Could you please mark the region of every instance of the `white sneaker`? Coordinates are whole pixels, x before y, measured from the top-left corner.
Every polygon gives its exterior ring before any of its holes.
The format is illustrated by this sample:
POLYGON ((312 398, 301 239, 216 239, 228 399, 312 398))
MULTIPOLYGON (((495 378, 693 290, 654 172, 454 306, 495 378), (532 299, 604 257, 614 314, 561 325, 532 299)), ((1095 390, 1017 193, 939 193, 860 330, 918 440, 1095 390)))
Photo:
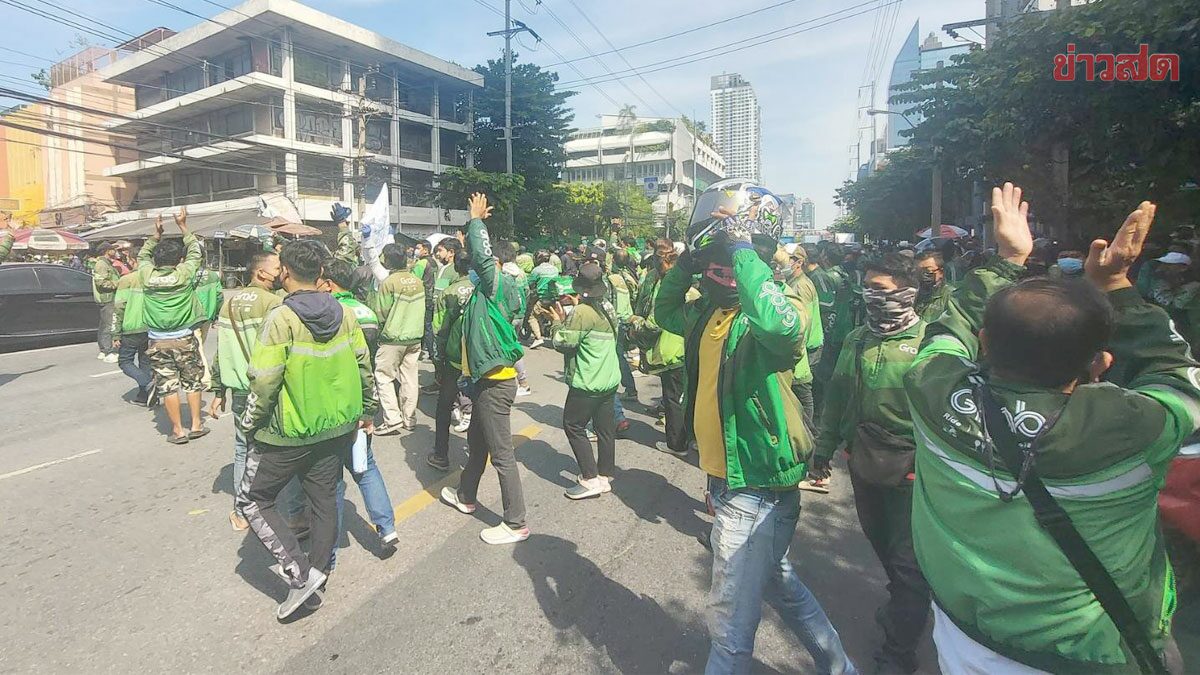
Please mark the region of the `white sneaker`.
POLYGON ((461 420, 454 428, 455 432, 462 433, 468 431, 471 421, 471 414, 465 414, 461 416, 461 420))
POLYGON ((519 397, 528 396, 532 394, 532 391, 530 387, 526 385, 522 385, 517 388, 516 396, 519 397))
POLYGON ((118 362, 119 358, 118 354, 114 353, 110 353, 103 357, 104 362, 112 364, 118 362))
POLYGON ((103 352, 99 352, 97 355, 97 360, 103 360, 105 359, 107 355, 103 352))
POLYGON ((544 339, 538 339, 534 340, 529 346, 530 349, 536 349, 544 345, 544 339))
POLYGON ((458 497, 456 488, 447 486, 442 488, 440 495, 442 501, 452 506, 462 513, 469 515, 473 513, 476 509, 476 504, 468 504, 460 501, 458 497))
POLYGON ((573 486, 567 489, 564 494, 568 499, 579 500, 597 497, 604 493, 604 487, 605 483, 602 478, 598 477, 593 479, 581 479, 573 486))
POLYGON ((530 532, 529 527, 524 527, 518 530, 514 530, 505 523, 502 523, 496 526, 482 530, 479 537, 486 543, 495 545, 517 543, 521 542, 529 538, 530 532))
POLYGON ((456 408, 452 408, 451 415, 451 421, 453 425, 458 425, 462 420, 462 412, 460 408, 454 407, 456 408))

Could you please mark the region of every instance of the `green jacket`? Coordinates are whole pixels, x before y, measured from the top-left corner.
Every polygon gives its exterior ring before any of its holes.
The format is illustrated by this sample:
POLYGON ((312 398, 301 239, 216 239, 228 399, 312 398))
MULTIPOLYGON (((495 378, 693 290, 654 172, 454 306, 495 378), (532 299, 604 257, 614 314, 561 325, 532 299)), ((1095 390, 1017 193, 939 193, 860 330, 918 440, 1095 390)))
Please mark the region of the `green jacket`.
POLYGON ((200 303, 203 321, 215 321, 223 303, 223 290, 219 274, 213 270, 199 270, 196 291, 200 303))
POLYGON ((249 361, 258 344, 262 327, 269 312, 281 304, 283 300, 272 291, 254 286, 248 286, 231 293, 220 309, 215 325, 218 340, 217 353, 210 365, 212 390, 221 394, 227 387, 243 393, 250 389, 248 373, 249 361))
POLYGON ((855 328, 853 313, 853 283, 850 275, 840 266, 820 267, 812 272, 810 278, 817 290, 822 318, 825 341, 836 349, 840 347, 848 334, 855 328))
MULTIPOLYGON (((803 420, 802 408, 791 390, 792 369, 805 351, 805 334, 810 320, 807 309, 796 295, 774 280, 772 270, 752 249, 744 248, 733 253, 733 268, 741 307, 730 328, 718 376, 718 402, 725 439, 726 455, 726 479, 732 490, 747 487, 782 488, 795 487, 805 476, 813 439, 803 420)), ((704 297, 688 304, 686 300, 693 279, 678 266, 664 276, 656 299, 655 318, 664 330, 686 335, 687 427, 692 429, 699 367, 699 343, 709 319, 717 308, 704 297)))
MULTIPOLYGON (((683 366, 685 341, 682 335, 663 329, 656 319, 656 305, 660 284, 660 279, 656 271, 650 271, 639 287, 633 315, 629 320, 631 341, 645 352, 638 369, 651 374, 669 371, 683 366)), ((690 287, 685 301, 694 301, 700 294, 690 287)))
POLYGON ((9 257, 12 248, 15 242, 15 234, 10 231, 6 231, 0 234, 0 263, 4 262, 9 257))
POLYGON ((463 311, 474 290, 474 286, 468 275, 460 275, 451 282, 439 300, 439 306, 435 316, 440 317, 440 322, 436 320, 433 327, 439 353, 445 362, 462 371, 462 325, 463 311))
POLYGON ((607 279, 609 291, 609 302, 613 305, 618 321, 627 323, 633 315, 633 298, 637 291, 637 282, 627 270, 608 274, 607 279))
POLYGON ((359 301, 351 292, 344 291, 331 294, 346 309, 353 314, 363 332, 373 362, 379 344, 380 328, 380 323, 376 312, 367 305, 359 301))
POLYGON ((356 266, 362 264, 360 257, 360 247, 353 234, 348 227, 338 230, 336 249, 333 256, 336 259, 342 260, 356 266))
POLYGON ((807 309, 810 319, 805 336, 805 351, 793 370, 794 382, 801 384, 811 383, 813 379, 812 371, 808 353, 822 347, 824 338, 818 294, 815 286, 805 273, 801 272, 792 276, 786 282, 791 291, 799 297, 801 302, 807 309))
POLYGON ((459 275, 455 272, 453 263, 441 266, 435 261, 431 263, 432 267, 426 269, 423 279, 432 276, 432 282, 426 284, 427 296, 427 301, 434 309, 431 319, 434 324, 441 323, 437 308, 442 306, 440 301, 443 294, 451 283, 457 279, 459 275))
POLYGON ((467 245, 472 261, 472 268, 478 278, 478 283, 463 309, 462 330, 466 350, 463 361, 463 372, 476 381, 499 368, 511 367, 524 355, 510 321, 504 316, 500 267, 493 256, 490 237, 484 223, 474 218, 467 226, 467 245))
POLYGON ((184 238, 186 253, 182 262, 175 266, 156 268, 153 264, 153 252, 160 241, 156 236, 148 239, 139 254, 138 274, 144 290, 146 322, 149 330, 166 332, 192 327, 205 319, 195 289, 197 271, 202 263, 202 250, 196 237, 189 233, 184 238))
POLYGON ((390 274, 371 295, 369 302, 371 308, 382 323, 379 339, 381 344, 402 345, 412 345, 421 342, 424 335, 424 324, 426 305, 425 291, 422 281, 408 270, 401 270, 390 274))
POLYGON ((533 256, 527 253, 522 253, 517 255, 514 261, 521 270, 528 276, 534 268, 534 260, 533 256))
POLYGON ((557 297, 554 285, 559 275, 559 271, 552 263, 544 263, 533 268, 529 275, 529 286, 536 291, 538 298, 542 300, 550 300, 557 297))
POLYGON ((916 303, 916 311, 926 323, 931 323, 939 319, 949 305, 952 295, 953 287, 946 281, 928 297, 923 299, 919 297, 916 303))
POLYGON ((851 452, 857 426, 864 422, 875 422, 892 434, 909 439, 914 436, 903 379, 915 359, 926 329, 925 321, 918 320, 915 325, 893 336, 878 336, 862 325, 851 332, 844 341, 830 380, 826 386, 825 400, 815 456, 828 459, 845 443, 847 451, 851 452))
POLYGON ((144 306, 144 295, 139 276, 136 271, 122 276, 118 282, 114 296, 114 308, 112 328, 113 333, 121 335, 128 335, 146 333, 147 329, 144 306))
POLYGON ((95 301, 100 304, 105 304, 113 301, 118 282, 121 276, 106 256, 98 256, 92 273, 93 293, 95 301))
POLYGON ((524 275, 518 276, 505 271, 501 268, 500 282, 501 286, 501 308, 508 320, 516 321, 522 318, 525 314, 527 295, 524 275))
POLYGON ((259 344, 253 351, 248 370, 250 389, 245 412, 237 422, 242 431, 258 442, 276 446, 296 446, 309 445, 348 434, 356 428, 360 420, 372 418, 377 408, 369 349, 355 315, 327 294, 311 291, 300 291, 290 295, 267 315, 259 344), (307 323, 293 306, 319 305, 324 313, 321 324, 307 323), (319 325, 319 337, 314 332, 314 325, 319 325))
POLYGON ((417 259, 413 264, 411 270, 414 275, 420 279, 423 279, 426 268, 429 262, 429 256, 417 259))
MULTIPOLYGON (((1000 654, 1035 668, 1062 673, 1138 672, 1112 622, 1046 531, 1039 526, 1023 492, 1007 503, 998 498, 994 479, 1011 491, 1014 479, 998 459, 994 469, 984 453, 972 379, 981 375, 977 334, 989 296, 1018 278, 1021 268, 996 258, 965 276, 943 320, 931 326, 906 382, 917 444, 912 520, 914 548, 937 603, 963 632, 1000 654)), ((1071 393, 991 378, 992 393, 1021 436, 1035 436, 1054 414, 1059 418, 1040 440, 1035 466, 1044 483, 1122 591, 1158 649, 1164 646, 1176 602, 1174 581, 1159 528, 1157 499, 1168 465, 1183 441, 1200 426, 1199 366, 1162 311, 1143 302, 1132 288, 1108 294, 1115 311, 1114 331, 1108 346, 1117 363, 1101 383, 1080 385, 1071 393)))
POLYGON ((599 394, 615 392, 621 379, 616 342, 616 321, 613 307, 606 301, 601 304, 601 312, 588 303, 581 303, 561 322, 554 322, 551 328, 551 338, 554 348, 566 355, 565 364, 565 380, 569 387, 590 393, 599 394))

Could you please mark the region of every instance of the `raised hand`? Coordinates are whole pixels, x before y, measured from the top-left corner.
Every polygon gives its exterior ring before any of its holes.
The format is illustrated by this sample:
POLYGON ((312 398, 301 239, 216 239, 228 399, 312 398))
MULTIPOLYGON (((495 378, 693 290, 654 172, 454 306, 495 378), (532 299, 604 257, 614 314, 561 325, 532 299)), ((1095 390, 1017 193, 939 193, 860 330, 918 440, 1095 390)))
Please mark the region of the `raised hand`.
POLYGON ((995 236, 998 255, 1012 263, 1023 266, 1033 249, 1033 239, 1028 223, 1028 203, 1021 201, 1022 189, 1007 181, 1003 186, 993 188, 991 210, 993 215, 995 236))
POLYGON ((486 220, 490 216, 494 207, 488 205, 488 201, 486 195, 482 193, 473 193, 469 199, 469 212, 472 219, 486 220))
POLYGON ((1085 266, 1085 274, 1090 281, 1106 293, 1131 286, 1128 276, 1129 269, 1140 255, 1156 212, 1156 205, 1148 201, 1143 201, 1138 208, 1129 214, 1110 243, 1102 239, 1095 240, 1091 244, 1085 266))
POLYGON ((162 215, 160 214, 156 217, 155 226, 155 238, 161 238, 163 234, 163 228, 162 215))
POLYGON ((174 214, 174 221, 181 231, 186 231, 187 210, 185 205, 178 213, 174 214))

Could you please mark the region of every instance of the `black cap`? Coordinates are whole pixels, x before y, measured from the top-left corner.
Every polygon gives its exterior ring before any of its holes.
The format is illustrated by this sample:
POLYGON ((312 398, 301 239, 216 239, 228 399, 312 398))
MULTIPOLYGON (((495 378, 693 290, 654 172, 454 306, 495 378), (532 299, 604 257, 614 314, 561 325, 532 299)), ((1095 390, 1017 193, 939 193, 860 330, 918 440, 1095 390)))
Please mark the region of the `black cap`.
POLYGON ((603 272, 599 264, 594 262, 589 261, 582 265, 574 282, 574 288, 576 292, 588 297, 598 297, 604 294, 605 289, 603 272))

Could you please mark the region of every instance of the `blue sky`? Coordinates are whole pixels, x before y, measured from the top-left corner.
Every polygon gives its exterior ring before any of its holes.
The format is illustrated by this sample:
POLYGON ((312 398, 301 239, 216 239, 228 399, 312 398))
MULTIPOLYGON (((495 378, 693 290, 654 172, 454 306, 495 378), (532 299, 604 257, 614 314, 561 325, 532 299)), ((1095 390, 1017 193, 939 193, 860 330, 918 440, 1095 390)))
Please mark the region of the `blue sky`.
MULTIPOLYGON (((708 48, 736 49, 749 37, 842 10, 848 14, 873 9, 867 13, 766 44, 645 75, 646 83, 631 74, 621 82, 572 87, 581 93, 570 101, 576 112, 576 127, 596 124, 596 114, 617 112, 609 99, 635 105, 640 116, 674 116, 680 112, 708 119, 710 75, 738 71, 754 85, 762 110, 764 183, 779 193, 791 192, 814 199, 818 224, 826 225, 834 219, 833 191, 848 174, 848 147, 855 141, 857 91, 866 70, 868 52, 875 41, 878 10, 871 5, 848 11, 865 0, 793 0, 773 9, 707 29, 621 52, 635 68, 708 48)), ((503 19, 479 4, 502 8, 502 0, 308 0, 307 4, 430 53, 469 66, 499 55, 503 39, 486 37, 485 32, 502 28, 503 19)), ((620 48, 781 2, 781 0, 658 0, 652 3, 629 0, 573 0, 613 44, 620 48)), ((570 0, 513 0, 513 16, 536 30, 546 41, 540 45, 524 35, 516 46, 520 59, 544 65, 560 61, 553 49, 568 58, 587 57, 587 52, 552 16, 556 16, 595 53, 610 49, 570 0)), ((55 0, 47 5, 77 11, 133 34, 161 24, 180 31, 200 20, 145 0, 55 0)), ((897 48, 915 21, 920 20, 922 36, 948 22, 977 18, 984 14, 984 0, 901 0, 882 65, 880 79, 886 83, 897 48)), ((51 59, 68 55, 75 30, 0 4, 0 22, 9 28, 2 46, 51 59)), ((605 66, 619 72, 630 67, 615 53, 574 63, 586 77, 608 76, 605 66)), ((207 17, 222 11, 203 0, 172 0, 175 4, 207 17)), ((34 68, 0 63, 0 75, 25 79, 34 68)), ((0 50, 0 60, 43 66, 47 63, 0 50)), ((581 79, 569 66, 557 66, 563 81, 581 79)))

